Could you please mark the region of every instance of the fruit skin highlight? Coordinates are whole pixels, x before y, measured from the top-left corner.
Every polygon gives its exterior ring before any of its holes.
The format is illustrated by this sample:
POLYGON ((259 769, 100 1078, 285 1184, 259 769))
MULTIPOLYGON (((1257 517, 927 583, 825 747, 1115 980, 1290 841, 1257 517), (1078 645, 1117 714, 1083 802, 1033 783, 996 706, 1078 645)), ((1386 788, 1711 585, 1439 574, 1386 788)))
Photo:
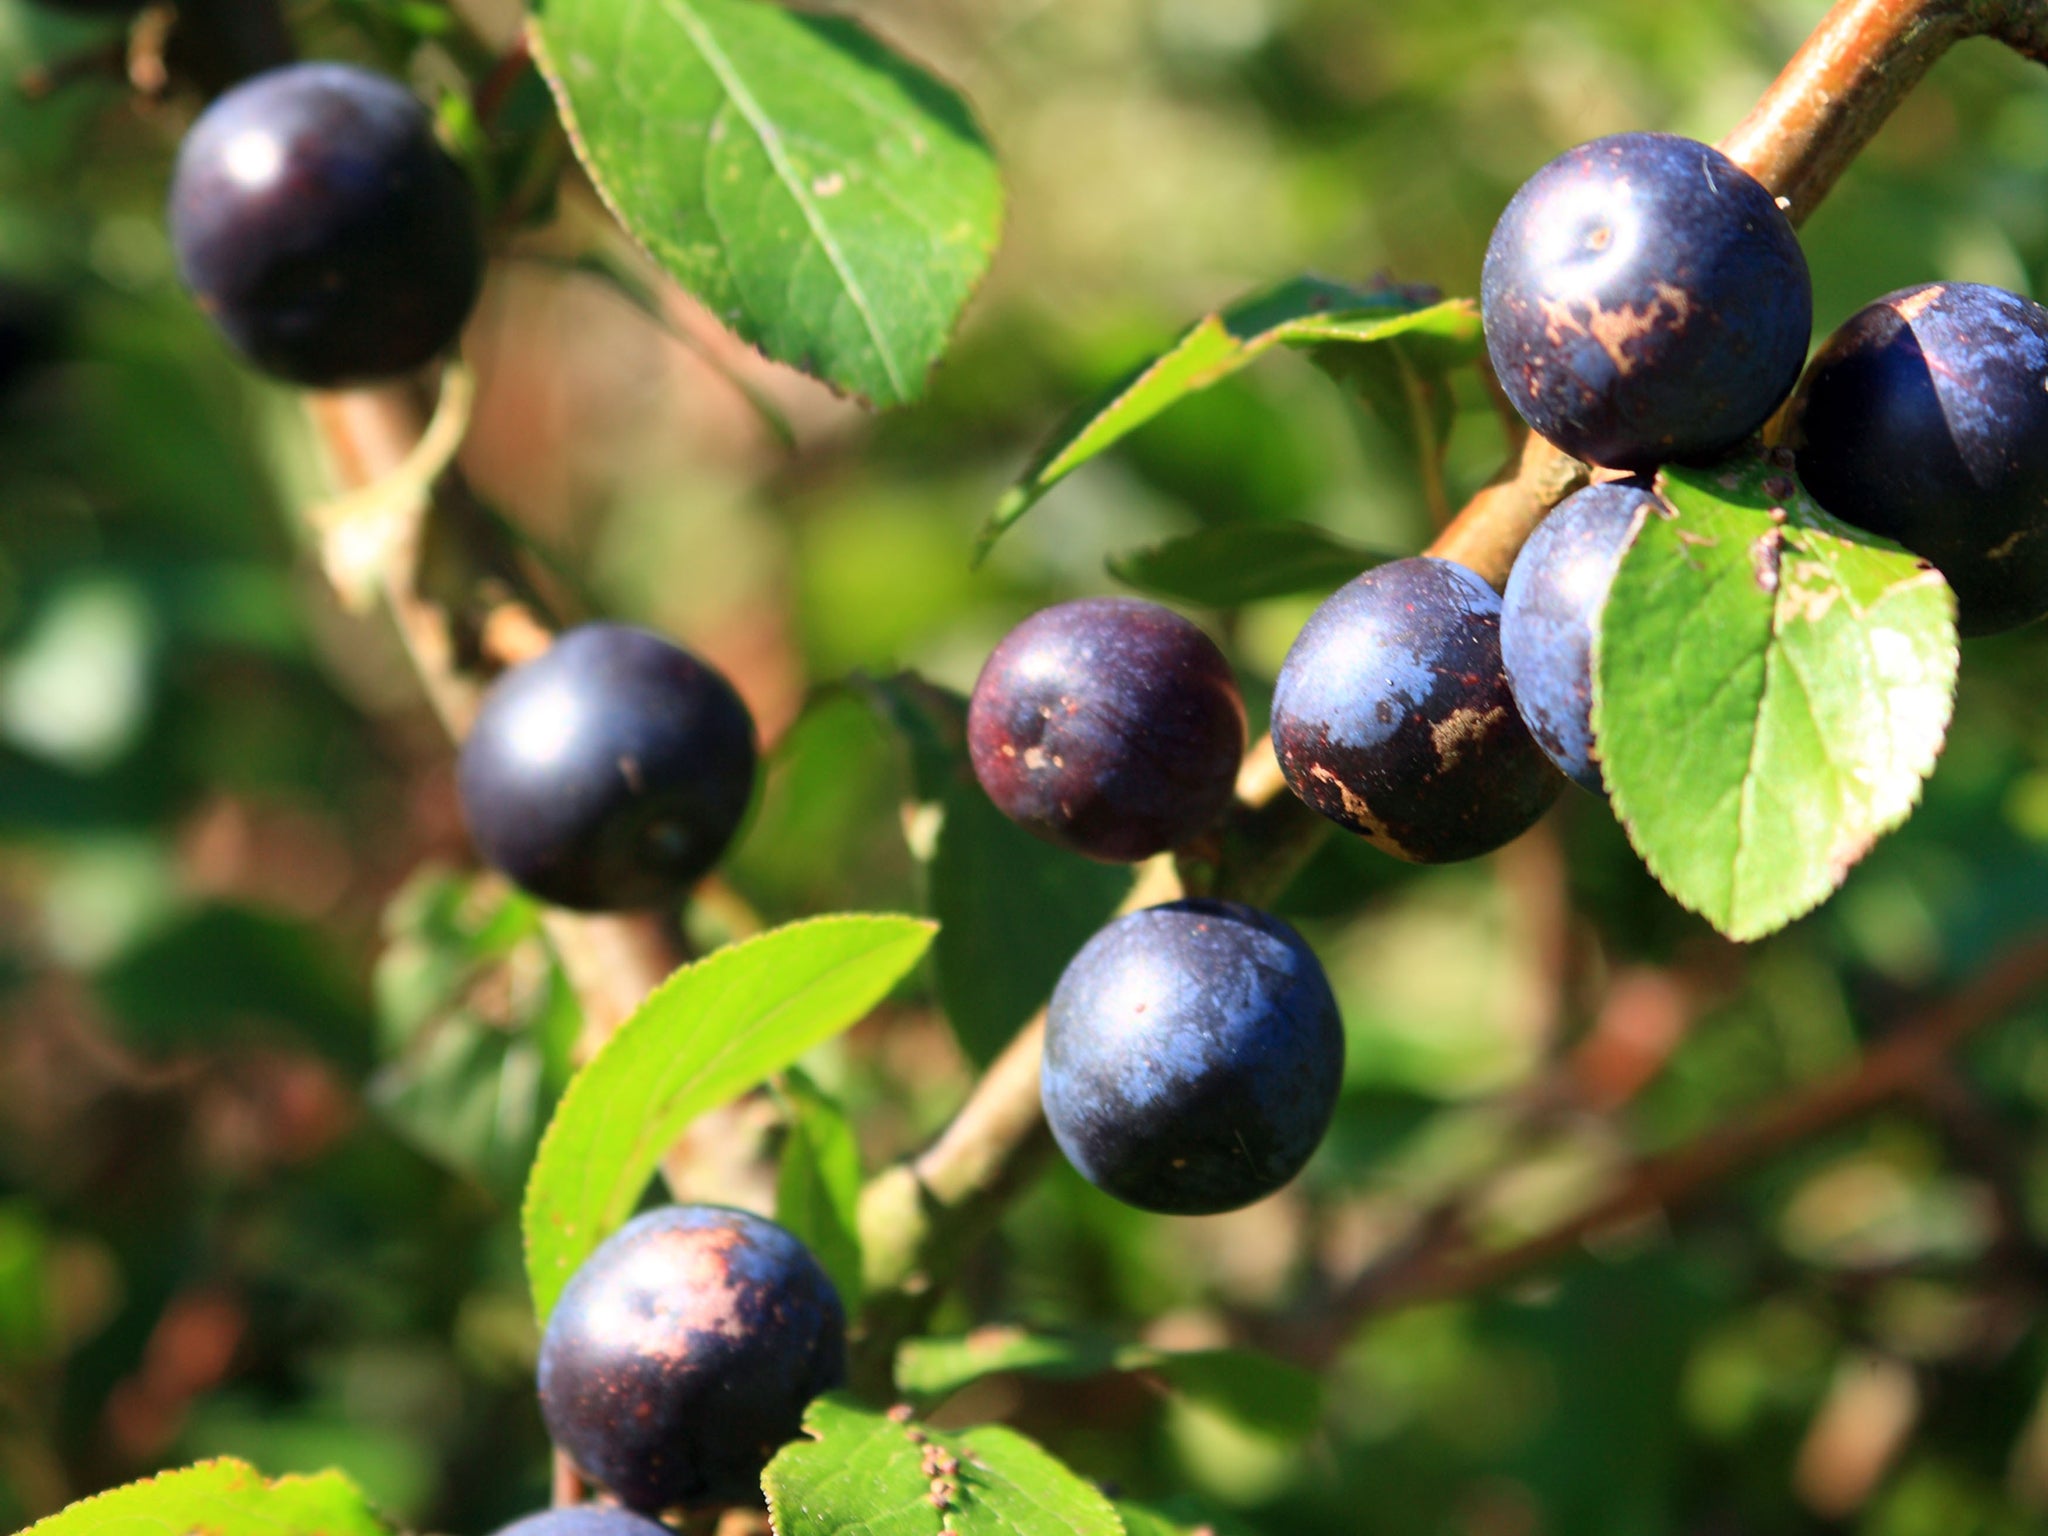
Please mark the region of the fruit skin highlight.
POLYGON ((692 654, 645 630, 600 622, 563 633, 544 654, 504 674, 486 695, 459 755, 457 778, 464 816, 481 856, 530 892, 554 904, 584 910, 625 910, 674 902, 718 862, 743 820, 755 782, 756 752, 752 717, 724 677, 692 654))
POLYGON ((997 646, 980 674, 969 706, 968 741, 975 774, 992 801, 1010 818, 1046 840, 1103 861, 1135 862, 1185 842, 1218 820, 1229 805, 1246 737, 1244 707, 1228 662, 1213 641, 1194 624, 1158 604, 1125 598, 1096 598, 1059 604, 1028 617, 997 646))
POLYGON ((838 1294, 805 1245, 781 1226, 739 1210, 694 1204, 656 1209, 629 1222, 590 1255, 565 1287, 547 1324, 539 1355, 538 1388, 543 1416, 554 1442, 587 1477, 639 1513, 759 1501, 761 1471, 779 1447, 799 1436, 804 1406, 846 1379, 844 1311, 838 1294))
POLYGON ((1866 306, 1834 333, 1817 353, 1802 387, 1797 428, 1797 473, 1822 507, 1848 523, 1899 543, 1937 567, 1957 594, 1960 632, 1980 636, 2027 624, 2048 612, 2048 309, 2011 292, 1981 284, 1949 283, 1898 290, 1866 306))
POLYGON ((1641 472, 1667 461, 1698 462, 1713 458, 1754 433, 1794 388, 1813 328, 1811 281, 1796 235, 1768 190, 1719 151, 1687 138, 1662 133, 1624 133, 1581 144, 1542 167, 1514 196, 1495 227, 1482 269, 1482 315, 1491 363, 1509 398, 1530 427, 1567 452, 1596 464, 1641 472))
POLYGON ((1417 863, 1451 863, 1490 852, 1527 830, 1560 795, 1564 781, 1529 734, 1510 692, 1500 653, 1500 598, 1476 573, 1451 561, 1415 556, 1371 569, 1338 591, 1313 614, 1285 658, 1277 683, 1272 716, 1273 743, 1289 788, 1310 807, 1397 857, 1417 863))
POLYGON ((484 267, 477 200, 464 171, 438 142, 428 109, 400 84, 367 70, 337 63, 302 63, 264 72, 220 96, 195 122, 180 147, 168 202, 170 234, 182 280, 214 322, 255 367, 292 383, 325 389, 378 382, 411 373, 453 345, 479 293, 484 267))
POLYGON ((1517 707, 1535 742, 1561 771, 1589 792, 1605 794, 1591 727, 1593 645, 1601 612, 1638 520, 1662 503, 1646 486, 1628 482, 1610 482, 1587 487, 1560 502, 1538 527, 1516 559, 1503 599, 1500 632, 1502 659, 1517 707))
POLYGON ((1237 1209, 1280 1189, 1297 1174, 1327 1133, 1341 1086, 1345 1044, 1337 1006, 1321 965, 1298 933, 1278 918, 1234 902, 1185 900, 1125 915, 1090 939, 1061 977, 1048 1012, 1040 1090, 1054 1137, 1074 1167, 1090 1182, 1127 1205, 1167 1214, 1204 1215, 1237 1209))

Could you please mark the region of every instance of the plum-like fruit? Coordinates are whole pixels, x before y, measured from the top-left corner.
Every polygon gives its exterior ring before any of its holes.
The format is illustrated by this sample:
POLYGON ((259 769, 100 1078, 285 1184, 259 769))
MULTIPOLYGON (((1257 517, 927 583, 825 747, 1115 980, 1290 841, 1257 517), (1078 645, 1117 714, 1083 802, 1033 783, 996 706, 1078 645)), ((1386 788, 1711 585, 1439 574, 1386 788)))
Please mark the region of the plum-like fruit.
POLYGON ((1538 527, 1516 559, 1502 602, 1500 649, 1513 698, 1536 743, 1566 775, 1593 793, 1604 793, 1590 720, 1592 698, 1591 653, 1599 618, 1639 514, 1660 504, 1652 491, 1631 482, 1610 482, 1586 487, 1558 504, 1538 527))
POLYGON ((550 1318, 540 1348, 537 1389, 548 1432, 584 1475, 634 1511, 648 1512, 758 1501, 760 1472, 778 1448, 799 1435, 804 1406, 845 1379, 844 1313, 838 1293, 807 1248, 783 1227, 740 1210, 701 1205, 660 1208, 632 1220, 598 1248, 568 1282, 550 1318))
POLYGON ((264 72, 220 96, 196 121, 180 146, 167 207, 171 238, 182 280, 226 336, 257 368, 298 384, 331 389, 399 377, 429 362, 453 344, 477 297, 484 267, 477 201, 464 171, 436 140, 432 116, 418 99, 396 82, 352 65, 304 62, 264 72))
POLYGON ((668 1527, 655 1520, 623 1509, 591 1504, 583 1504, 541 1511, 501 1527, 493 1536, 674 1536, 668 1527))
POLYGON ((1804 360, 1812 325, 1811 282, 1795 233, 1771 193, 1712 146, 1670 134, 1626 133, 1584 143, 1546 164, 1515 194, 1493 232, 1482 271, 1482 316, 1491 362, 1511 401, 1532 428, 1569 453, 1601 465, 1644 471, 1663 462, 1709 460, 1754 433, 1792 390, 1804 360))
POLYGON ((1181 1215, 1213 1214, 1239 1208, 1278 1190, 1301 1169, 1328 1131, 1344 1069, 1344 1040, 1338 1009, 1322 967, 1299 934, 1278 918, 1240 904, 1186 899, 1132 913, 1108 925, 1083 947, 1058 982, 1048 1013, 1041 1083, 1045 1113, 1058 1144, 1081 1175, 1113 1197, 1144 1210, 1181 1215))
POLYGON ((460 751, 457 780, 465 819, 481 857, 527 890, 555 904, 585 910, 619 910, 660 905, 678 898, 718 861, 743 819, 754 784, 756 753, 752 718, 726 678, 693 655, 650 632, 596 622, 563 633, 544 654, 509 671, 490 690, 460 751))
POLYGON ((1863 308, 1830 337, 1817 354, 1802 387, 1798 424, 1797 472, 1808 491, 1836 517, 1904 545, 1939 568, 1957 594, 1961 631, 1974 636, 2015 627, 2048 613, 2048 308, 1986 284, 1948 283, 1898 290, 1863 308))
POLYGON ((1455 862, 1488 853, 1531 827, 1562 791, 1563 780, 1530 735, 1514 703, 1500 657, 1500 598, 1475 572, 1448 560, 1415 556, 1376 567, 1339 590, 1310 617, 1282 664, 1273 703, 1272 738, 1286 782, 1307 805, 1397 857, 1417 863, 1455 862))
POLYGON ((985 663, 969 703, 968 740, 974 773, 1003 813, 1042 838, 1103 861, 1137 861, 1179 844, 1213 823, 1229 804, 1245 741, 1245 713, 1228 662, 1213 641, 1194 624, 1157 604, 1119 597, 1071 601, 1038 612, 1007 635, 985 663))

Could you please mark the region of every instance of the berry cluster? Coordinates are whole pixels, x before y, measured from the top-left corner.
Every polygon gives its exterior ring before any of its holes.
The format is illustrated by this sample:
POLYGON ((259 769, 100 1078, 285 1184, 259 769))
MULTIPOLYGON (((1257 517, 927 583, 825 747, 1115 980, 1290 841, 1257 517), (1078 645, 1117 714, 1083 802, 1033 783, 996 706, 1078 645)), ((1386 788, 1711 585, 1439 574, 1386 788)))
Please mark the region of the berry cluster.
MULTIPOLYGON (((1560 503, 1524 548, 1509 579, 1499 622, 1500 657, 1510 691, 1536 744, 1567 776, 1596 793, 1604 788, 1590 724, 1592 646, 1606 596, 1639 519, 1659 503, 1647 475, 1666 463, 1706 463, 1749 442, 1798 384, 1811 324, 1810 284, 1793 231, 1763 187, 1712 148, 1666 134, 1624 134, 1580 146, 1543 167, 1514 197, 1495 230, 1486 259, 1481 301, 1489 354, 1507 395, 1532 429, 1599 468, 1635 476, 1599 482, 1560 503)), ((1935 284, 1888 294, 1854 316, 1819 349, 1787 414, 1798 476, 1815 501, 1843 522, 1900 543, 1939 569, 1955 591, 1964 635, 2008 630, 2048 612, 2048 309, 2012 293, 1976 284, 1935 284)))

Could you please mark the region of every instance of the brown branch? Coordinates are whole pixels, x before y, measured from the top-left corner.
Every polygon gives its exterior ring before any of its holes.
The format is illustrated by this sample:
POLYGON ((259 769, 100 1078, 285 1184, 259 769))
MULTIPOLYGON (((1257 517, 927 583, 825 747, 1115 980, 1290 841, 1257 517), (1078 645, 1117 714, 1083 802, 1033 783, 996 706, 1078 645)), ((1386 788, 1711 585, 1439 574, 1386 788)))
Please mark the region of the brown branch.
POLYGON ((1917 1091, 1932 1075, 1947 1071, 1945 1057, 1971 1035, 2004 1019, 2048 989, 2048 937, 2039 937, 2010 951, 1957 995, 1907 1021, 1847 1070, 1795 1091, 1746 1121, 1708 1133, 1681 1150, 1637 1163, 1612 1192, 1547 1232, 1493 1253, 1422 1251, 1366 1272, 1338 1295, 1328 1322, 1304 1352, 1325 1359, 1362 1319, 1399 1308, 1472 1294, 1517 1279, 1579 1251, 1589 1240, 1658 1213, 1672 1212, 1747 1169, 1806 1139, 1917 1091))

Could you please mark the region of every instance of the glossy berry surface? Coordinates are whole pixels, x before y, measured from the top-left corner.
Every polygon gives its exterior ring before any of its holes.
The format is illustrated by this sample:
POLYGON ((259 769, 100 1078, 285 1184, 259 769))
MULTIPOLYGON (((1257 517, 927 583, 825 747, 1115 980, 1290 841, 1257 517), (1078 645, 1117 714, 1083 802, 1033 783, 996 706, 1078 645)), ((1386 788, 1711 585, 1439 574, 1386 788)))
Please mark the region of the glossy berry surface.
POLYGON ((1096 1187, 1134 1207, 1171 1214, 1198 1215, 1234 1210, 1274 1192, 1295 1176, 1321 1142, 1333 1116, 1343 1072, 1344 1042, 1338 1010, 1322 967, 1296 931, 1274 916, 1234 903, 1188 900, 1131 913, 1108 925, 1081 950, 1062 976, 1049 1008, 1041 1080, 1044 1107, 1055 1138, 1073 1166, 1096 1187))
MULTIPOLYGON (((542 1339, 538 1372, 540 1403, 549 1434, 583 1473, 629 1508, 644 1512, 758 1501, 760 1472, 778 1448, 799 1435, 804 1405, 845 1379, 844 1314, 837 1292, 805 1246, 784 1228, 744 1212, 715 1206, 674 1206, 649 1212, 628 1223, 596 1250, 564 1288, 542 1339)), ((560 1536, 631 1536, 625 1531, 560 1536)))
POLYGON ((1847 522, 1900 543, 1939 568, 1957 594, 1962 633, 1983 634, 2015 627, 2048 613, 2048 309, 2003 289, 1955 282, 1890 293, 1857 313, 1819 350, 1802 390, 1797 465, 1801 481, 1822 506, 1847 522))
POLYGON ((558 905, 588 910, 616 910, 657 905, 677 899, 717 862, 741 824, 752 792, 756 758, 752 718, 726 679, 696 657, 656 635, 626 626, 592 623, 562 634, 544 654, 506 673, 487 694, 458 757, 458 786, 465 818, 480 855, 527 890, 558 905))
POLYGON ((1754 433, 1795 386, 1810 338, 1813 306, 1808 268, 1791 226, 1765 187, 1710 146, 1669 134, 1627 133, 1584 143, 1545 165, 1517 192, 1495 227, 1481 273, 1483 322, 1492 363, 1512 402, 1532 428, 1568 452, 1601 465, 1644 471, 1663 462, 1708 460, 1754 433))
POLYGON ((1280 668, 1273 708, 1273 741, 1287 783, 1307 805, 1397 857, 1419 863, 1451 862, 1483 855, 1513 839, 1535 822, 1561 792, 1563 781, 1527 731, 1510 693, 1500 654, 1500 598, 1477 574, 1448 560, 1416 556, 1371 569, 1325 601, 1304 627, 1280 668))
POLYGON ((453 344, 477 297, 484 264, 476 199, 462 169, 438 143, 429 111, 402 85, 355 66, 309 62, 265 72, 221 96, 197 119, 180 148, 169 198, 170 233, 182 279, 221 330, 261 370, 302 385, 329 388, 390 379, 426 364, 453 344))
POLYGON ((1499 646, 1513 697, 1534 740, 1557 767, 1585 789, 1605 793, 1591 729, 1592 650, 1599 619, 1639 512, 1659 504, 1649 490, 1623 481, 1588 486, 1558 504, 1531 536, 1514 564, 1502 602, 1499 646))
POLYGON ((674 1536, 667 1527, 655 1520, 621 1509, 591 1504, 582 1504, 541 1511, 501 1527, 493 1536, 674 1536))
POLYGON ((981 672, 970 702, 967 739, 976 776, 993 801, 1008 817, 1048 840, 1103 861, 1137 861, 1177 845, 1216 821, 1230 801, 1245 742, 1244 706, 1227 660, 1212 640, 1192 623, 1159 605, 1131 599, 1103 598, 1069 602, 1043 610, 1020 624, 998 645, 981 672))

